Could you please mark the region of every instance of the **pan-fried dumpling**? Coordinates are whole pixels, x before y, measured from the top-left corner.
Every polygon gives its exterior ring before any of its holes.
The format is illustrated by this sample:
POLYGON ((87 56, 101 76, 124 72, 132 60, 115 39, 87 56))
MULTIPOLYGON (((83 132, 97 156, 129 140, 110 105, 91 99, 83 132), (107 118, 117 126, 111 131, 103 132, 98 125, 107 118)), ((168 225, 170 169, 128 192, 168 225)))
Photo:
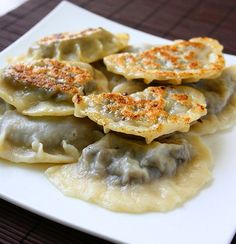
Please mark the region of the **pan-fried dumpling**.
POLYGON ((207 134, 215 133, 217 131, 227 129, 231 127, 236 124, 236 71, 236 66, 232 66, 225 69, 220 77, 212 80, 202 80, 192 86, 198 89, 205 95, 207 104, 207 116, 202 117, 200 121, 196 123, 191 127, 191 131, 202 135, 207 134))
POLYGON ((106 56, 117 52, 127 47, 129 38, 128 34, 118 34, 114 35, 106 30, 102 28, 98 28, 94 29, 88 29, 81 32, 75 33, 60 33, 49 36, 43 38, 37 42, 29 49, 28 54, 28 58, 38 59, 47 58, 52 58, 60 60, 69 61, 79 61, 89 63, 99 60, 106 56))
POLYGON ((172 137, 161 143, 155 141, 148 145, 142 142, 124 139, 113 134, 108 134, 99 141, 85 148, 77 164, 71 164, 63 166, 57 166, 49 168, 46 173, 50 181, 61 191, 66 195, 95 203, 105 208, 115 211, 138 213, 150 211, 168 211, 184 203, 185 201, 194 196, 211 180, 211 156, 209 150, 202 143, 199 137, 185 135, 172 137))
POLYGON ((219 76, 224 67, 225 62, 222 53, 222 47, 217 40, 209 38, 194 38, 187 41, 176 41, 171 45, 167 45, 155 47, 140 53, 124 53, 111 55, 104 58, 104 62, 108 70, 114 73, 122 75, 128 79, 144 79, 144 82, 148 84, 154 80, 163 82, 164 83, 178 84, 196 81, 202 78, 214 78, 219 76))
POLYGON ((26 115, 35 116, 59 116, 72 115, 74 111, 74 106, 72 100, 73 95, 77 93, 83 95, 94 93, 108 92, 108 85, 106 77, 101 72, 94 69, 88 64, 75 62, 73 63, 60 62, 56 60, 46 59, 27 63, 21 63, 10 65, 2 70, 0 74, 0 97, 6 101, 6 102, 15 106, 18 111, 26 115))
POLYGON ((0 157, 13 162, 38 163, 67 163, 76 162, 83 148, 101 138, 102 134, 98 129, 97 125, 87 119, 78 119, 72 116, 60 117, 28 117, 20 114, 15 111, 6 111, 2 117, 0 117, 0 157))
POLYGON ((90 119, 103 126, 105 132, 111 130, 128 134, 144 137, 148 144, 157 137, 177 131, 188 132, 191 123, 207 113, 205 99, 201 92, 193 88, 184 86, 168 87, 158 86, 160 87, 149 87, 141 92, 134 93, 130 95, 125 95, 118 93, 105 93, 97 95, 93 95, 93 94, 86 96, 75 95, 73 99, 75 106, 75 116, 80 117, 84 117, 88 116, 90 119))

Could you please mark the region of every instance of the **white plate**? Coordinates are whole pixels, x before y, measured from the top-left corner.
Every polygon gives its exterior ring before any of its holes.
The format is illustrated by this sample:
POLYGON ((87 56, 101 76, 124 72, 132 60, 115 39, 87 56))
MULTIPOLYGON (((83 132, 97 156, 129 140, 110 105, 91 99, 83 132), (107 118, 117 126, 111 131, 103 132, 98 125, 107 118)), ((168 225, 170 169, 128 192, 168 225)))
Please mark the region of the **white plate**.
MULTIPOLYGON (((229 243, 236 229, 236 174, 235 145, 236 129, 209 137, 205 140, 211 148, 213 152, 215 166, 213 171, 214 177, 214 182, 193 199, 189 201, 182 207, 168 213, 126 214, 111 212, 89 203, 63 196, 54 186, 49 183, 43 173, 44 166, 26 166, 3 162, 0 163, 0 196, 5 199, 31 211, 61 223, 108 239, 129 243, 155 243, 208 244, 222 244, 229 243)), ((3 66, 7 57, 19 54, 25 51, 32 42, 45 35, 63 31, 77 31, 89 27, 104 27, 113 32, 128 32, 131 37, 131 43, 149 42, 158 44, 170 42, 164 39, 135 30, 113 22, 87 11, 67 2, 63 2, 58 6, 46 17, 28 32, 0 54, 0 66, 3 66)), ((236 56, 226 55, 227 65, 236 63, 236 56)))

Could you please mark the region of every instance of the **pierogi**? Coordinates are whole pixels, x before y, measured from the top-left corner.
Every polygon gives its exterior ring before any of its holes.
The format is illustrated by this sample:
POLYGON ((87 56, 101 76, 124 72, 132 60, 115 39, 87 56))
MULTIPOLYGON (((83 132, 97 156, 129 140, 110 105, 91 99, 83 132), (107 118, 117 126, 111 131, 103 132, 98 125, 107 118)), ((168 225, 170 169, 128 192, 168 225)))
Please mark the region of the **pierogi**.
POLYGON ((191 127, 191 132, 203 135, 207 134, 211 134, 216 132, 230 128, 236 124, 236 66, 232 66, 225 69, 220 77, 212 80, 202 80, 192 86, 199 90, 203 93, 206 98, 207 106, 207 114, 191 127))
POLYGON ((11 58, 11 63, 0 71, 0 157, 14 163, 52 163, 53 167, 48 168, 45 175, 63 194, 93 203, 110 210, 129 213, 160 212, 168 211, 180 206, 193 197, 212 180, 211 169, 212 165, 211 154, 199 136, 231 127, 236 123, 236 66, 226 68, 222 52, 223 46, 215 39, 204 37, 193 38, 187 41, 179 40, 167 45, 152 45, 133 46, 129 44, 129 34, 114 34, 102 28, 91 28, 80 32, 73 33, 69 32, 54 34, 43 38, 34 43, 27 51, 20 56, 11 58))
POLYGON ((52 58, 65 61, 79 61, 87 63, 91 63, 101 59, 106 56, 117 52, 127 47, 129 38, 128 34, 123 33, 115 35, 106 30, 102 28, 91 28, 80 32, 74 33, 60 33, 54 34, 50 36, 45 37, 40 40, 32 45, 27 54, 27 58, 33 59, 52 58))
POLYGON ((90 119, 103 126, 106 133, 110 130, 123 133, 144 137, 147 143, 149 143, 158 137, 178 131, 184 132, 188 131, 191 123, 207 113, 205 99, 201 92, 193 88, 184 86, 168 87, 160 86, 158 87, 147 87, 144 91, 131 94, 132 95, 124 95, 120 93, 104 93, 97 95, 82 96, 76 95, 73 99, 75 106, 75 116, 82 118, 88 116, 90 119))
POLYGON ((176 135, 169 138, 162 142, 155 141, 148 145, 142 142, 125 139, 113 134, 108 134, 99 141, 91 145, 84 149, 78 163, 52 167, 47 170, 46 174, 50 181, 64 194, 71 197, 74 197, 97 204, 110 210, 133 213, 139 213, 151 211, 168 211, 183 204, 186 200, 194 196, 207 184, 211 181, 211 156, 209 151, 206 146, 202 143, 199 137, 187 135, 181 136, 176 135))
POLYGON ((86 95, 86 94, 106 92, 108 91, 108 85, 106 77, 99 71, 92 68, 89 64, 74 62, 60 62, 56 60, 48 59, 36 60, 38 61, 19 63, 10 65, 2 69, 0 73, 0 97, 13 106, 21 113, 32 116, 59 116, 72 115, 74 112, 74 106, 72 100, 73 95, 76 94, 86 95))
POLYGON ((83 148, 99 139, 102 135, 97 125, 87 119, 78 119, 72 116, 60 117, 29 117, 20 114, 14 110, 8 110, 0 118, 0 157, 16 163, 20 162, 29 163, 67 163, 76 162, 83 148))
POLYGON ((157 46, 143 52, 137 53, 123 53, 110 55, 104 58, 104 62, 108 70, 112 72, 123 76, 129 80, 132 79, 142 79, 148 84, 153 81, 158 81, 163 83, 178 84, 197 81, 202 78, 214 78, 220 75, 224 67, 225 63, 222 53, 223 48, 217 40, 209 38, 193 38, 188 41, 176 41, 171 45, 157 46))
POLYGON ((103 62, 100 61, 93 64, 93 67, 102 72, 106 77, 108 81, 109 92, 118 93, 131 94, 139 91, 143 91, 148 86, 141 80, 128 80, 122 76, 120 75, 118 75, 108 71, 103 63, 103 62))

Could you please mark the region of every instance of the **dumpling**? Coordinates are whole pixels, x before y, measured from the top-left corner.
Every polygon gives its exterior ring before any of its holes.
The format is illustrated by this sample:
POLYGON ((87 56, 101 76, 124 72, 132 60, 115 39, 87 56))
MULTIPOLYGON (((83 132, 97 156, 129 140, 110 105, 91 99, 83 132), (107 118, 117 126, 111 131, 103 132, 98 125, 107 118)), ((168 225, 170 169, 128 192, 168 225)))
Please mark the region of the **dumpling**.
POLYGON ((164 83, 178 84, 196 81, 202 78, 214 78, 220 75, 224 67, 225 62, 222 53, 222 47, 216 39, 206 38, 194 38, 187 41, 176 41, 171 45, 167 45, 155 47, 140 53, 124 53, 111 55, 104 58, 104 62, 108 70, 114 73, 122 75, 128 79, 144 79, 144 82, 148 84, 154 80, 163 82, 164 83))
POLYGON ((74 112, 74 106, 72 100, 73 95, 77 93, 83 95, 94 93, 108 92, 108 85, 106 77, 101 72, 94 69, 89 64, 74 62, 60 62, 56 60, 47 59, 26 63, 20 63, 8 66, 0 72, 0 97, 10 104, 16 107, 18 111, 26 115, 35 116, 59 116, 72 115, 74 112))
POLYGON ((1 117, 5 112, 9 110, 13 110, 14 109, 11 105, 6 103, 5 101, 0 98, 0 119, 1 117))
POLYGON ((225 69, 220 77, 212 80, 202 80, 192 86, 201 91, 205 95, 207 104, 207 115, 203 117, 196 123, 191 126, 191 131, 202 135, 205 134, 211 134, 221 130, 227 129, 231 127, 236 124, 236 71, 236 66, 232 66, 225 69))
POLYGON ((53 117, 28 117, 20 114, 15 111, 6 111, 0 118, 0 157, 16 163, 20 162, 29 163, 67 163, 76 162, 83 148, 101 138, 102 134, 96 124, 86 119, 79 119, 71 116, 51 118, 53 117))
POLYGON ((145 138, 147 143, 162 135, 168 134, 176 131, 180 131, 184 132, 188 131, 191 123, 207 113, 205 99, 201 92, 193 88, 184 86, 168 87, 158 86, 160 87, 147 87, 144 91, 131 94, 132 95, 125 95, 118 93, 105 93, 97 95, 93 95, 93 94, 86 96, 75 95, 73 99, 75 106, 75 111, 74 115, 81 118, 87 116, 92 120, 104 127, 104 131, 107 132, 110 130, 143 137, 145 138))
POLYGON ((115 93, 130 94, 135 93, 140 91, 144 91, 143 90, 148 87, 141 81, 139 80, 127 80, 121 79, 120 82, 113 87, 112 92, 115 93))
POLYGON ((137 53, 142 52, 157 46, 157 45, 152 44, 148 43, 142 43, 138 45, 130 45, 126 48, 123 50, 121 51, 124 52, 133 53, 137 53))
POLYGON ((128 80, 122 76, 120 75, 118 75, 108 71, 105 66, 102 62, 97 62, 93 64, 93 68, 94 67, 102 72, 106 77, 108 81, 108 85, 110 93, 111 92, 120 93, 131 94, 139 91, 143 91, 148 86, 141 80, 128 80))
POLYGON ((197 194, 212 178, 210 170, 211 166, 211 156, 209 151, 201 141, 199 137, 186 135, 182 136, 173 136, 161 143, 155 141, 148 145, 139 141, 134 141, 122 138, 113 134, 108 134, 99 141, 85 148, 77 164, 70 164, 63 166, 57 166, 49 168, 46 172, 47 177, 61 192, 68 196, 79 198, 99 205, 105 208, 115 211, 135 213, 140 213, 150 211, 168 211, 183 204, 187 200, 197 194))
POLYGON ((98 28, 94 29, 90 28, 92 29, 87 29, 81 32, 73 33, 60 33, 45 37, 40 40, 33 45, 29 50, 27 56, 29 58, 35 59, 50 58, 67 61, 79 61, 83 62, 88 63, 94 62, 101 59, 106 56, 117 52, 127 47, 129 38, 128 34, 118 34, 114 35, 106 30, 102 28, 98 28))

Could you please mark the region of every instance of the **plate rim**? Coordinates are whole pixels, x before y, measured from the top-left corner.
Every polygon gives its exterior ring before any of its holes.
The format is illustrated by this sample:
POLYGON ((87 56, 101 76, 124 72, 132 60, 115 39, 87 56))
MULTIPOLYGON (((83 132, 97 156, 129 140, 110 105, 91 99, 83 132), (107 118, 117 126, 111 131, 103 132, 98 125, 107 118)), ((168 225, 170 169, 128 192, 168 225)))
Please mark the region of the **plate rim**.
MULTIPOLYGON (((85 228, 81 226, 75 225, 65 220, 60 219, 60 217, 55 217, 55 216, 45 212, 32 207, 16 199, 13 198, 15 197, 8 196, 0 192, 0 196, 2 199, 7 201, 15 205, 27 210, 45 218, 49 219, 58 223, 69 227, 104 239, 115 242, 120 241, 124 241, 123 239, 113 238, 107 235, 102 234, 93 230, 85 228)), ((71 5, 72 6, 80 9, 96 16, 101 17, 111 22, 119 24, 119 25, 127 27, 134 30, 134 29, 130 27, 123 25, 99 15, 82 8, 70 2, 66 1, 62 1, 51 11, 35 25, 23 35, 3 50, 0 53, 0 59, 10 50, 20 45, 21 41, 31 35, 31 33, 36 29, 34 28, 40 26, 45 22, 52 16, 56 14, 57 14, 58 9, 59 10, 65 6, 71 5)), ((166 42, 170 41, 170 40, 147 33, 143 32, 144 31, 135 30, 143 34, 151 36, 155 38, 159 38, 166 42)), ((234 233, 228 238, 229 242, 234 237, 234 233)), ((229 54, 225 54, 226 56, 236 58, 236 56, 229 54)), ((235 230, 234 231, 235 233, 236 229, 236 224, 235 226, 235 230)))

